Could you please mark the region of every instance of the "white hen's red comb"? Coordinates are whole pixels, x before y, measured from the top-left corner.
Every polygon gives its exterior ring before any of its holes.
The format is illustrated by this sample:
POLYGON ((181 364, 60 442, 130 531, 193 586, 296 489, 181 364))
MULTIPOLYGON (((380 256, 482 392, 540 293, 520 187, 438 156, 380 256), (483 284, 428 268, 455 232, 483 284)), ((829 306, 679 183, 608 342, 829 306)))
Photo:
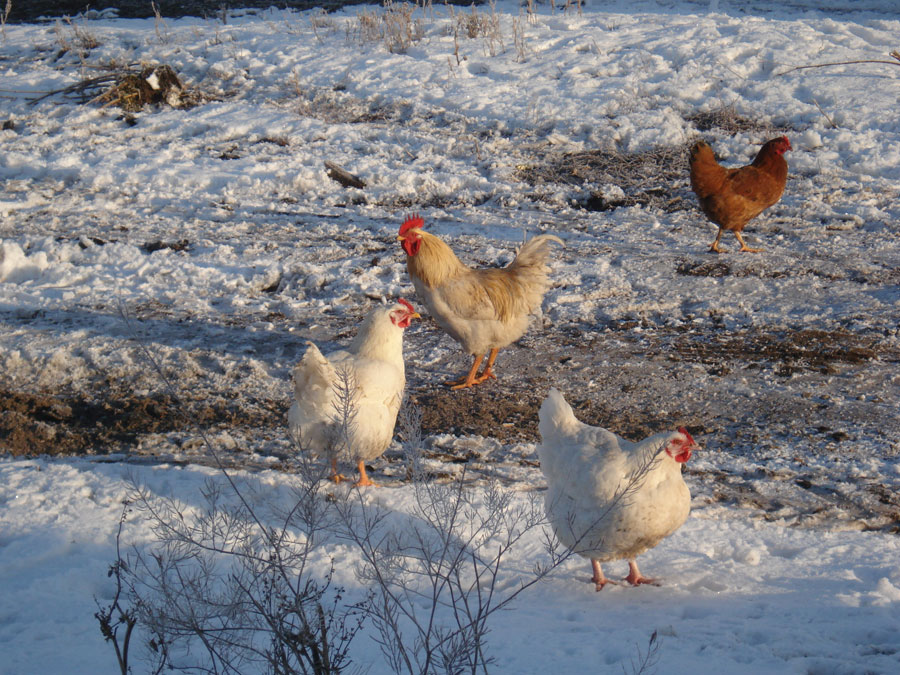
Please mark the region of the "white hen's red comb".
POLYGON ((408 301, 402 298, 399 298, 397 302, 405 306, 409 312, 410 314, 415 313, 415 310, 412 304, 408 301))

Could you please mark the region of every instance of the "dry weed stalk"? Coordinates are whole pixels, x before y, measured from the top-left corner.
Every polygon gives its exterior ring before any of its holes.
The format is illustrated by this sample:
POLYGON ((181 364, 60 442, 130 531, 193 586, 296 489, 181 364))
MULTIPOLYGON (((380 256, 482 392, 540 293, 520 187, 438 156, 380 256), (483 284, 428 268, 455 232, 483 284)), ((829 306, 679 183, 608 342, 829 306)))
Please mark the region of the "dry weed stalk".
POLYGON ((151 6, 155 19, 155 30, 157 37, 161 44, 168 44, 169 40, 168 27, 161 14, 159 7, 154 0, 151 0, 151 6))
POLYGON ((883 64, 895 66, 900 66, 900 51, 893 50, 888 54, 896 60, 892 61, 881 59, 865 59, 853 60, 796 66, 776 74, 773 76, 782 76, 792 72, 808 69, 847 65, 870 64, 883 64))
POLYGON ((6 26, 8 18, 12 8, 12 0, 6 0, 5 7, 0 13, 0 29, 2 32, 5 41, 6 39, 6 26))

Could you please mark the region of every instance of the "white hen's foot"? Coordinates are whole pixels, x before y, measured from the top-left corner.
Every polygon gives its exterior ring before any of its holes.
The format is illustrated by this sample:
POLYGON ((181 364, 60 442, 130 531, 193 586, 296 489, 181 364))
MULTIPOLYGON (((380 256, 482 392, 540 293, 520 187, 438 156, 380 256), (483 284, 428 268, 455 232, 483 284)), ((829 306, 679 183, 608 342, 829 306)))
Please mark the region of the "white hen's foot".
POLYGON ((358 463, 358 468, 360 475, 360 477, 358 481, 354 483, 354 487, 363 487, 376 486, 378 485, 367 476, 365 465, 361 459, 358 463))
POLYGON ((602 571, 600 563, 598 560, 592 559, 591 561, 593 572, 592 580, 595 584, 595 590, 599 592, 608 584, 618 585, 618 583, 605 577, 602 571))
POLYGON ((629 562, 629 573, 625 580, 630 584, 634 586, 647 585, 659 586, 660 584, 654 579, 645 577, 641 574, 636 562, 637 561, 631 560, 629 562))

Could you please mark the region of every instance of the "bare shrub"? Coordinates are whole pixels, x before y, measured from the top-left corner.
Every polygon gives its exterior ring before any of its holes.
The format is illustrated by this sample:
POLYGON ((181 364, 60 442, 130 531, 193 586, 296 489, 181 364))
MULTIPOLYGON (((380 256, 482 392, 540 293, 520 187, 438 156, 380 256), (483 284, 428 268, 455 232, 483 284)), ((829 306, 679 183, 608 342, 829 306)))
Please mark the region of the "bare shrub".
POLYGON ((346 537, 360 550, 363 562, 358 571, 361 580, 375 590, 362 608, 377 630, 376 640, 392 670, 412 674, 474 672, 484 669, 491 661, 485 650, 489 616, 510 604, 518 594, 545 576, 549 568, 517 582, 503 565, 520 539, 544 521, 543 511, 536 498, 516 506, 511 493, 492 481, 482 490, 467 488, 465 474, 446 484, 428 479, 422 463, 420 413, 408 405, 401 409, 400 419, 409 473, 416 495, 412 514, 400 520, 388 511, 372 505, 355 492, 337 504, 346 537))
POLYGON ((157 496, 144 486, 133 485, 129 500, 150 523, 157 541, 149 550, 133 549, 124 567, 140 628, 153 637, 147 645, 168 670, 237 673, 256 668, 277 673, 339 673, 349 665, 348 647, 362 625, 363 614, 342 605, 343 589, 331 586, 331 572, 319 579, 308 567, 309 556, 330 527, 330 508, 321 490, 324 480, 318 467, 310 465, 291 486, 292 493, 282 506, 248 482, 208 481, 202 491, 203 502, 192 509, 173 497, 157 496))
POLYGON ((424 35, 422 20, 413 16, 418 7, 405 2, 396 3, 391 0, 386 0, 382 10, 364 10, 359 13, 355 23, 348 23, 347 28, 348 37, 355 35, 360 43, 383 42, 390 53, 405 53, 412 44, 421 40, 424 35))

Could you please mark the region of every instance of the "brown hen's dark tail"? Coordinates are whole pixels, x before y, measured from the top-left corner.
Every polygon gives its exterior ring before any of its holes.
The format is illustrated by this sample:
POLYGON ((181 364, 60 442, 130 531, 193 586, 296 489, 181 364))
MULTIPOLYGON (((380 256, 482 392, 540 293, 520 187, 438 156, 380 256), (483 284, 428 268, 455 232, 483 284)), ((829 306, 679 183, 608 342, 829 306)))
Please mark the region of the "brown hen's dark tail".
POLYGON ((725 176, 725 169, 716 161, 712 148, 705 142, 701 140, 693 145, 690 152, 690 176, 691 188, 699 198, 703 199, 720 190, 725 176))

